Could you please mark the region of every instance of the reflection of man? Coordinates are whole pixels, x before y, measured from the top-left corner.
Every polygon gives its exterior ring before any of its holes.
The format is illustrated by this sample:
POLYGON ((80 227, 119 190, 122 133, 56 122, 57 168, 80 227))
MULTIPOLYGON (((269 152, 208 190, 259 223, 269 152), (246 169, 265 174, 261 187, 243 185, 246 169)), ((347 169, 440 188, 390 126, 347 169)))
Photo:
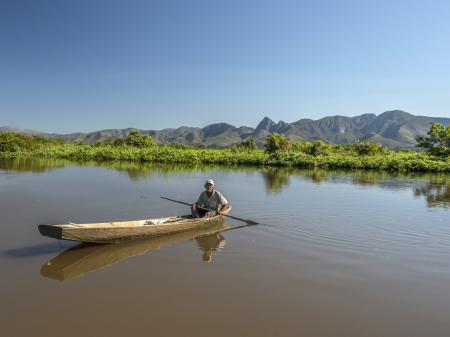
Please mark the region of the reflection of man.
POLYGON ((228 208, 228 202, 220 192, 214 189, 214 180, 209 179, 204 183, 205 191, 201 192, 197 202, 193 203, 191 207, 192 216, 196 218, 203 217, 210 217, 214 216, 228 208), (208 211, 201 208, 203 208, 211 210, 212 211, 208 211))
POLYGON ((203 251, 202 260, 206 262, 211 262, 213 254, 221 249, 225 246, 225 238, 219 233, 215 233, 217 234, 199 236, 195 238, 196 241, 200 250, 203 251))

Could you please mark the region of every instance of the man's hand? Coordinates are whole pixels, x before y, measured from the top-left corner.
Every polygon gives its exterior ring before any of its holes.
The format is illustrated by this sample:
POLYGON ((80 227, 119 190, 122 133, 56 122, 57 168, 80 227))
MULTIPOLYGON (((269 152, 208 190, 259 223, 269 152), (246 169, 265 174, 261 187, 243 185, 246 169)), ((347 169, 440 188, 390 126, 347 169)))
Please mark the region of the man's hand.
POLYGON ((222 212, 224 212, 229 207, 228 204, 227 205, 223 205, 217 212, 218 214, 222 214, 222 212))
POLYGON ((191 206, 192 211, 195 211, 197 207, 197 203, 195 201, 191 206))

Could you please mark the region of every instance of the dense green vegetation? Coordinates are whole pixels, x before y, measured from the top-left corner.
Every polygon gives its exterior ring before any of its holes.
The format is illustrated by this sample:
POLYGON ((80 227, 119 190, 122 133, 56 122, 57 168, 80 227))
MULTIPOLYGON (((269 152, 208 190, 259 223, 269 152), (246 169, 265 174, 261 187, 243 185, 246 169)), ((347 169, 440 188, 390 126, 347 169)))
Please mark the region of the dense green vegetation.
POLYGON ((290 142, 286 139, 285 135, 274 132, 271 135, 267 136, 265 147, 266 152, 272 154, 279 152, 285 152, 290 150, 291 146, 290 142))
POLYGON ((64 143, 60 141, 8 133, 0 134, 0 157, 8 158, 19 157, 35 157, 67 159, 80 161, 93 160, 97 161, 114 160, 145 162, 198 164, 245 165, 316 168, 345 169, 369 169, 395 171, 421 171, 450 172, 450 162, 447 142, 447 150, 422 152, 404 151, 394 151, 377 144, 362 141, 354 144, 336 145, 327 144, 321 141, 309 142, 305 141, 292 143, 283 135, 274 133, 267 137, 265 150, 257 149, 254 140, 250 139, 232 148, 221 149, 199 148, 173 144, 165 145, 157 145, 152 138, 135 131, 123 139, 90 145, 82 143, 64 143))
MULTIPOLYGON (((134 130, 133 129, 128 136, 122 139, 116 139, 113 143, 114 146, 128 147, 126 146, 132 147, 143 148, 156 146, 156 144, 153 139, 149 136, 141 133, 138 131, 134 130)), ((97 144, 101 146, 102 143, 97 144)))
POLYGON ((256 142, 253 138, 249 138, 249 139, 239 144, 235 145, 234 149, 237 150, 246 150, 250 151, 257 150, 257 146, 256 142))
POLYGON ((56 139, 50 139, 37 136, 27 136, 22 134, 12 133, 0 133, 0 154, 9 153, 28 151, 33 151, 40 148, 47 147, 54 145, 61 145, 65 143, 62 140, 56 139))
POLYGON ((445 128, 444 126, 438 123, 433 123, 428 133, 428 137, 416 137, 417 146, 424 148, 427 152, 433 155, 442 157, 446 157, 450 156, 450 125, 445 128))

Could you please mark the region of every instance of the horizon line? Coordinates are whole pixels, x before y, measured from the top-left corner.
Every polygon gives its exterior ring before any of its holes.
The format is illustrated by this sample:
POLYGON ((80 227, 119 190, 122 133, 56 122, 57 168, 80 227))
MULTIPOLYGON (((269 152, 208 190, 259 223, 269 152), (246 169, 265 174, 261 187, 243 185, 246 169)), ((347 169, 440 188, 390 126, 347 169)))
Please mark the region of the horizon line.
POLYGON ((106 131, 113 130, 118 130, 135 129, 143 131, 162 131, 170 129, 178 129, 184 127, 193 128, 197 128, 202 129, 211 125, 222 124, 226 124, 238 128, 243 127, 247 127, 256 129, 259 124, 266 118, 277 124, 281 122, 285 123, 290 124, 297 122, 301 120, 306 120, 319 121, 319 120, 331 117, 339 117, 354 118, 366 115, 373 115, 378 116, 384 113, 397 111, 404 112, 411 115, 415 117, 421 117, 444 118, 449 119, 450 117, 438 116, 416 115, 404 110, 400 109, 393 109, 391 110, 386 110, 377 114, 375 113, 364 113, 351 116, 339 114, 333 115, 327 115, 316 119, 308 118, 300 118, 294 121, 290 122, 286 122, 282 120, 276 122, 271 118, 266 115, 258 123, 255 127, 244 125, 238 126, 224 122, 211 123, 204 126, 194 126, 182 125, 175 127, 170 127, 154 129, 148 129, 137 127, 127 126, 129 127, 115 127, 96 129, 89 131, 84 131, 62 132, 62 133, 51 131, 43 131, 36 129, 25 127, 21 127, 14 125, 0 125, 0 128, 13 128, 18 129, 22 131, 26 131, 58 135, 68 135, 77 133, 86 134, 96 132, 106 131))

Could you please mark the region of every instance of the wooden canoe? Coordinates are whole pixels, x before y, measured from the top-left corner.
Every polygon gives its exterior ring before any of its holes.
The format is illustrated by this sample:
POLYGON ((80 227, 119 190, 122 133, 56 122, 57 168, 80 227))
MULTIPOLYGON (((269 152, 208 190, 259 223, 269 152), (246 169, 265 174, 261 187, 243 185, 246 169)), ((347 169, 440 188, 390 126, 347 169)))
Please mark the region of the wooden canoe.
MULTIPOLYGON (((167 234, 186 231, 194 229, 205 229, 219 225, 223 223, 224 217, 220 215, 208 218, 193 218, 189 214, 184 216, 177 216, 162 218, 141 220, 129 221, 100 223, 86 224, 76 224, 72 223, 51 225, 47 224, 39 225, 38 230, 42 235, 62 240, 66 240, 97 243, 115 243, 139 238, 154 237, 167 234)), ((227 214, 231 211, 231 207, 226 210, 222 213, 227 214)))
POLYGON ((64 251, 43 265, 40 272, 42 276, 61 281, 65 281, 108 266, 134 256, 144 254, 150 251, 173 245, 188 240, 197 240, 198 248, 204 252, 207 250, 212 252, 218 250, 219 240, 207 240, 208 244, 200 246, 200 240, 202 243, 212 236, 217 236, 220 232, 230 228, 229 224, 218 224, 204 229, 196 229, 164 235, 152 238, 148 238, 126 241, 115 244, 107 244, 81 243, 64 251), (216 245, 211 244, 213 241, 216 245))

